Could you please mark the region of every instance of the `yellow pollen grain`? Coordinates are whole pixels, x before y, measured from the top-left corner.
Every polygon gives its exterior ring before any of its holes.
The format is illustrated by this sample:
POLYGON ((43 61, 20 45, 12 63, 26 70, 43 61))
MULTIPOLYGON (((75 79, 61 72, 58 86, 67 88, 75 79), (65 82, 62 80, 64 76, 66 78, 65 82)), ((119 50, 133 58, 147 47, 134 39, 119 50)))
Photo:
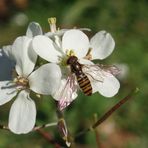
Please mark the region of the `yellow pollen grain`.
POLYGON ((22 77, 18 77, 15 81, 16 81, 16 83, 23 86, 27 86, 28 84, 28 80, 27 79, 22 77))

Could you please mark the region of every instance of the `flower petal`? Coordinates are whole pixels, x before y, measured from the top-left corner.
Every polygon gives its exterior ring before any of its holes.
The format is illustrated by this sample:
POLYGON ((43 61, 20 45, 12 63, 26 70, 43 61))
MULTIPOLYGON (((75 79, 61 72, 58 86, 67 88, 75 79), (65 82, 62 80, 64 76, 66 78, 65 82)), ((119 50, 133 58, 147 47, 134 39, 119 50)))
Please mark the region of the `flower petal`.
POLYGON ((3 46, 3 51, 6 55, 7 56, 12 59, 13 59, 12 50, 12 46, 10 45, 6 45, 8 46, 3 46))
POLYGON ((35 22, 31 22, 28 27, 26 34, 26 36, 31 38, 35 36, 43 34, 42 29, 40 25, 41 24, 39 24, 35 22))
POLYGON ((63 49, 66 53, 67 50, 72 50, 74 51, 76 55, 79 59, 84 57, 87 54, 89 46, 89 40, 87 36, 81 31, 76 29, 72 29, 70 30, 65 32, 64 36, 63 34, 62 45, 63 49))
POLYGON ((52 94, 56 91, 57 91, 59 85, 61 80, 61 70, 59 66, 55 64, 49 63, 50 64, 46 64, 42 66, 35 71, 30 75, 28 79, 29 79, 29 81, 30 89, 37 93, 47 95, 52 94))
POLYGON ((15 97, 17 93, 16 89, 17 88, 12 86, 14 85, 10 84, 10 81, 0 81, 0 105, 2 105, 8 102, 12 99, 13 99, 14 95, 15 97))
POLYGON ((32 48, 30 42, 31 44, 31 39, 25 36, 21 36, 23 37, 18 37, 14 42, 12 46, 12 53, 16 62, 16 70, 19 75, 27 77, 25 76, 28 76, 33 70, 37 59, 37 55, 32 48))
POLYGON ((112 97, 118 93, 120 87, 120 83, 119 82, 112 74, 105 72, 103 74, 103 80, 102 82, 92 81, 91 82, 93 89, 93 93, 97 91, 102 95, 106 97, 112 97))
POLYGON ((9 119, 9 125, 8 125, 10 129, 13 133, 20 134, 24 134, 30 132, 33 128, 35 124, 36 116, 36 109, 34 101, 29 97, 29 93, 27 91, 23 90, 18 94, 17 98, 12 105, 10 110, 9 119))
POLYGON ((0 51, 0 57, 3 55, 2 50, 1 48, 0 51))
POLYGON ((61 29, 59 30, 55 31, 57 32, 48 32, 43 35, 50 37, 51 38, 53 38, 54 36, 58 36, 61 37, 65 32, 69 30, 70 29, 61 29))
POLYGON ((53 41, 47 37, 42 35, 38 35, 40 36, 36 36, 33 40, 32 44, 33 46, 33 48, 38 55, 44 59, 50 62, 57 63, 59 60, 60 55, 61 57, 61 53, 56 50, 53 44, 53 41))
POLYGON ((111 35, 105 31, 101 31, 97 33, 91 38, 90 43, 90 45, 92 49, 92 58, 95 59, 103 59, 110 55, 112 52, 115 46, 115 43, 111 35))
POLYGON ((84 65, 93 65, 95 64, 91 61, 86 59, 81 59, 77 60, 80 61, 78 62, 84 65))

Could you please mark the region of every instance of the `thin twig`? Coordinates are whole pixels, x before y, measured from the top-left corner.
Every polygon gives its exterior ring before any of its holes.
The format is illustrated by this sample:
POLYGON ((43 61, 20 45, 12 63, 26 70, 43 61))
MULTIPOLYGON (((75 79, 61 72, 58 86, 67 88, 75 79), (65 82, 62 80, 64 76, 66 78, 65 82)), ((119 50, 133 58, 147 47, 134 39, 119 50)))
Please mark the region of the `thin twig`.
MULTIPOLYGON (((50 123, 44 124, 40 126, 36 126, 32 129, 33 130, 29 132, 31 132, 36 131, 40 129, 47 128, 47 127, 56 126, 57 124, 57 122, 54 122, 50 123)), ((0 125, 0 129, 11 131, 10 130, 8 127, 9 126, 1 125, 0 125)))
POLYGON ((41 130, 42 129, 37 129, 38 133, 41 135, 43 135, 41 136, 49 142, 49 143, 54 145, 55 147, 56 148, 61 148, 61 145, 57 143, 54 139, 50 134, 46 132, 41 130))
POLYGON ((50 123, 44 124, 40 126, 35 126, 32 131, 35 131, 40 129, 49 127, 54 126, 58 125, 57 124, 57 122, 52 122, 54 123, 50 123))
MULTIPOLYGON (((100 136, 98 130, 96 129, 98 128, 94 129, 95 134, 96 142, 98 148, 102 148, 102 145, 100 141, 100 136)), ((94 124, 97 120, 97 114, 94 114, 94 124)))
MULTIPOLYGON (((51 127, 52 126, 56 126, 57 124, 57 122, 52 122, 54 123, 50 123, 39 126, 35 126, 32 130, 31 132, 36 131, 39 133, 40 133, 40 136, 41 134, 44 138, 45 139, 50 143, 54 145, 55 147, 56 148, 61 148, 61 147, 53 138, 50 134, 46 132, 41 130, 43 128, 51 127)), ((0 129, 2 129, 10 131, 11 130, 7 127, 9 126, 0 125, 0 129)))
POLYGON ((137 88, 133 90, 126 96, 126 97, 121 100, 110 109, 98 120, 89 128, 86 129, 78 133, 75 137, 75 139, 88 132, 89 131, 93 130, 94 129, 100 125, 102 123, 109 117, 118 109, 126 102, 130 99, 131 99, 133 95, 139 91, 139 89, 137 88))

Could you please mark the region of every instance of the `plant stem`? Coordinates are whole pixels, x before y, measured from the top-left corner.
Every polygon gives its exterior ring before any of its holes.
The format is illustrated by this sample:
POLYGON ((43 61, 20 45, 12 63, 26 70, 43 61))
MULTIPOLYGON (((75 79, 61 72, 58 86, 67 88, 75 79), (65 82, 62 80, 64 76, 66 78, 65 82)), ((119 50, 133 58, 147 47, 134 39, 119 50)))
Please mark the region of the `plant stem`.
POLYGON ((126 102, 130 99, 131 99, 133 95, 139 91, 139 89, 135 88, 137 89, 132 90, 126 97, 122 99, 110 109, 98 120, 89 128, 86 129, 78 133, 75 137, 75 139, 88 132, 89 131, 93 130, 94 129, 104 122, 108 117, 109 117, 118 109, 126 102))

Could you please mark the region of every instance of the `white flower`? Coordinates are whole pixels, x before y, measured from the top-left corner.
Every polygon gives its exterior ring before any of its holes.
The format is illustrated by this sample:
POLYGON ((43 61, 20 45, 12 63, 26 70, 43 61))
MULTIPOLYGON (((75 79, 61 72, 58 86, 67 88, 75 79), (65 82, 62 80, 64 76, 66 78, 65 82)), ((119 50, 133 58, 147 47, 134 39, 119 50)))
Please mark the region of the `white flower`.
MULTIPOLYGON (((82 67, 83 72, 87 75, 91 83, 92 89, 92 93, 96 92, 97 91, 102 95, 107 97, 111 97, 113 96, 118 92, 120 85, 119 81, 116 79, 112 73, 106 70, 102 69, 98 66, 91 66, 95 64, 88 60, 89 59, 93 60, 98 59, 103 59, 110 55, 114 49, 115 43, 111 35, 105 31, 101 31, 97 33, 91 38, 90 43, 88 37, 81 31, 76 29, 72 29, 70 30, 65 32, 62 38, 62 41, 57 44, 47 37, 42 35, 36 36, 33 40, 33 48, 39 56, 48 61, 54 63, 58 63, 56 64, 61 65, 64 63, 67 68, 67 59, 72 55, 76 56, 79 60, 80 63, 83 64, 87 65, 87 67, 83 66, 82 67), (93 78, 100 79, 98 80, 94 80, 93 78)), ((67 74, 67 80, 64 85, 62 84, 58 91, 57 89, 56 95, 52 95, 55 99, 60 101, 61 107, 61 108, 65 108, 64 103, 69 104, 76 96, 75 94, 77 89, 75 89, 77 84, 74 82, 72 82, 74 79, 72 75, 70 76, 71 71, 69 74, 66 70, 67 74), (73 91, 73 93, 69 92, 73 91)))
POLYGON ((35 124, 36 114, 36 109, 34 101, 30 98, 29 94, 31 90, 39 94, 41 94, 48 95, 53 93, 59 86, 59 85, 61 78, 61 71, 59 67, 55 64, 46 64, 38 68, 37 70, 33 71, 34 69, 37 58, 37 55, 32 48, 31 43, 34 32, 27 31, 27 36, 18 37, 14 42, 10 49, 9 47, 9 52, 11 56, 15 61, 16 62, 15 69, 17 74, 16 78, 12 81, 1 81, 0 84, 0 105, 2 105, 6 103, 15 97, 16 98, 14 102, 11 107, 9 117, 9 125, 8 125, 11 131, 17 134, 27 133, 32 130, 35 124), (29 36, 31 37, 26 37, 29 36))
MULTIPOLYGON (((60 37, 67 31, 71 29, 60 29, 58 28, 57 30, 56 23, 56 18, 54 17, 51 18, 48 19, 48 20, 50 27, 50 32, 45 33, 45 36, 47 36, 51 38, 53 38, 57 36, 60 37)), ((89 28, 80 28, 77 30, 91 31, 89 28)))
MULTIPOLYGON (((34 39, 32 38, 38 35, 42 35, 43 34, 41 26, 37 23, 35 22, 31 22, 28 26, 26 33, 26 37, 29 37, 27 38, 34 39)), ((3 50, 2 48, 3 51, 8 57, 13 59, 14 58, 11 52, 12 52, 11 48, 13 47, 10 45, 6 45, 8 46, 3 46, 3 50)))

